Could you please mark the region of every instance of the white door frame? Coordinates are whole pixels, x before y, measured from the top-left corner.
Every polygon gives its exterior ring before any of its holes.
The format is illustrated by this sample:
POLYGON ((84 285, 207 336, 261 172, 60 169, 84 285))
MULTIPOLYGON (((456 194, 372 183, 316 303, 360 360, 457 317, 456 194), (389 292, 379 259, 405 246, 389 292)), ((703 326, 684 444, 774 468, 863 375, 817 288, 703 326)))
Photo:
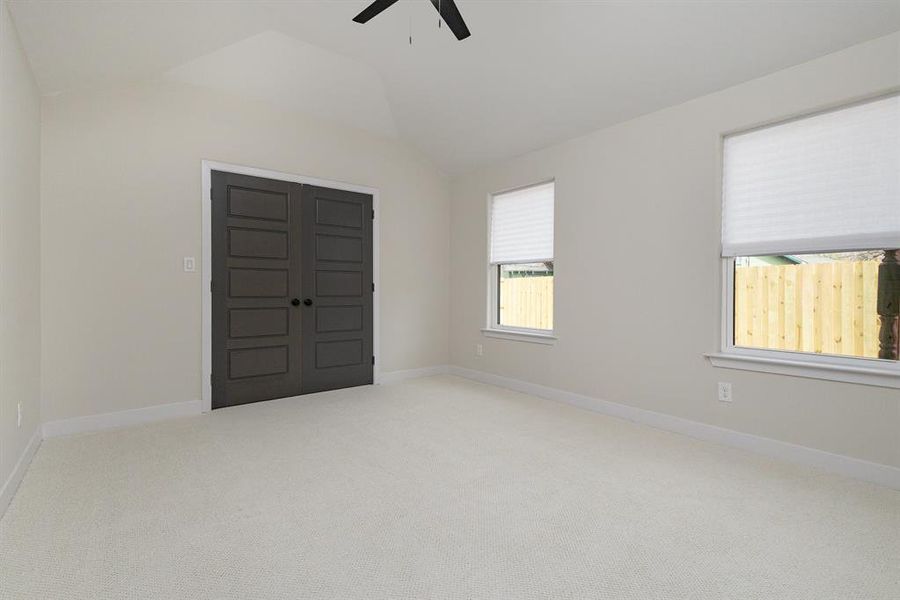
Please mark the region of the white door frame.
POLYGON ((203 412, 211 411, 212 388, 211 384, 212 352, 211 330, 212 326, 212 297, 211 290, 212 268, 211 243, 211 171, 218 171, 330 188, 372 195, 374 212, 373 229, 373 281, 375 285, 373 296, 373 352, 375 356, 373 371, 374 384, 380 383, 380 308, 379 304, 380 280, 380 229, 379 190, 375 188, 258 168, 207 160, 201 160, 202 199, 202 244, 201 261, 202 283, 202 328, 201 332, 202 352, 201 407, 203 412))

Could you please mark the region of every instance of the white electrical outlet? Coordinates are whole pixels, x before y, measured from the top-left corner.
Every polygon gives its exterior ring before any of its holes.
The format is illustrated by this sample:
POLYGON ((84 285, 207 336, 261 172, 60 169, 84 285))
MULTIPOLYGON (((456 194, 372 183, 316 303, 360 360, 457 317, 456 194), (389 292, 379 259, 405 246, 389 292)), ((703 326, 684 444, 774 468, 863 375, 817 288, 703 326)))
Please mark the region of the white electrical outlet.
POLYGON ((481 344, 476 344, 476 355, 479 356, 483 356, 483 345, 481 344))
POLYGON ((22 407, 21 402, 17 402, 17 428, 20 428, 22 423, 22 407))
POLYGON ((183 262, 183 266, 184 272, 195 272, 196 268, 195 267, 195 257, 184 257, 183 262))
POLYGON ((724 402, 732 402, 732 387, 731 383, 723 382, 718 382, 718 397, 719 401, 724 402))

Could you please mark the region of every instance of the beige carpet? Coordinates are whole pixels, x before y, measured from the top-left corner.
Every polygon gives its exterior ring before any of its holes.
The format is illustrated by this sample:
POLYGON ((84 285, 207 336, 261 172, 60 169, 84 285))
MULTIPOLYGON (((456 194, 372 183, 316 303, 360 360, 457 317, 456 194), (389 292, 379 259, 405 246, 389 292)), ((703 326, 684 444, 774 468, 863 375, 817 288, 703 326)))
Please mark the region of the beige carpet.
POLYGON ((0 526, 0 598, 21 600, 38 599, 483 599, 900 599, 900 492, 780 463, 738 451, 639 426, 540 399, 450 377, 436 377, 387 386, 354 389, 240 407, 202 416, 126 430, 46 441, 41 448, 0 526))

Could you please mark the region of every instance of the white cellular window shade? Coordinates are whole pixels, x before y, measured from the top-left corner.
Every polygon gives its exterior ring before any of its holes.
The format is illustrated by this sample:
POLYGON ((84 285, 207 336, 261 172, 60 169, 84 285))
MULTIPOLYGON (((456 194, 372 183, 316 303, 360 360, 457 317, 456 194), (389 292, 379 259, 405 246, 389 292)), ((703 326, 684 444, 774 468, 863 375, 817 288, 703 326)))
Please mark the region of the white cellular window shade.
POLYGON ((491 264, 528 263, 553 261, 554 193, 555 184, 551 182, 492 196, 490 216, 491 230, 490 258, 491 264))
POLYGON ((900 95, 726 137, 724 141, 723 210, 722 252, 724 257, 853 250, 900 247, 900 95))

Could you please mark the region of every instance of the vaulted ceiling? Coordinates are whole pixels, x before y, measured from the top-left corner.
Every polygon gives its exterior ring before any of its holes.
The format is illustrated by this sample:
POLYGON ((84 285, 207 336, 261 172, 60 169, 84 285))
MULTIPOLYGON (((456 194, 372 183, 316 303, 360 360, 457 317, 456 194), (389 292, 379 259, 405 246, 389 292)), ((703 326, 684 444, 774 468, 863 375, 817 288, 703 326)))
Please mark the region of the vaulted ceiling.
POLYGON ((351 20, 370 0, 275 1, 161 0, 11 0, 11 11, 42 92, 51 93, 165 77, 254 97, 388 136, 397 136, 423 152, 448 173, 509 157, 709 93, 900 29, 900 1, 714 1, 456 0, 473 36, 458 42, 446 28, 438 29, 437 13, 427 0, 403 0, 363 26, 351 20))

